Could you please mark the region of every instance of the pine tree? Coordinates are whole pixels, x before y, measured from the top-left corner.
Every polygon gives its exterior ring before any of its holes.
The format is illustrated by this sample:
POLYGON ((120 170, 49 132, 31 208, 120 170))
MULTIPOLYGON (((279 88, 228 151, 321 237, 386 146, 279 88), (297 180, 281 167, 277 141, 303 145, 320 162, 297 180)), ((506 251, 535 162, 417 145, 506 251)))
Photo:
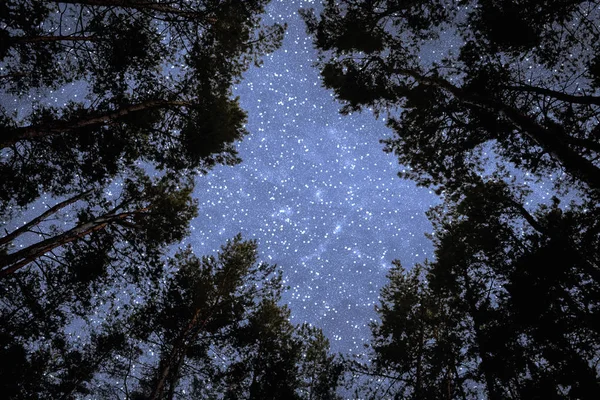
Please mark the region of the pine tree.
MULTIPOLYGON (((97 248, 99 260, 105 259, 105 265, 96 265, 102 271, 116 258, 124 265, 128 261, 144 259, 149 262, 156 262, 164 251, 166 246, 180 240, 187 234, 189 221, 197 214, 196 201, 191 199, 192 182, 171 176, 151 179, 139 170, 122 179, 120 192, 102 191, 86 191, 54 205, 36 217, 0 238, 0 279, 12 274, 38 260, 49 257, 57 262, 72 262, 87 249, 97 248), (74 251, 61 252, 69 243, 74 251), (32 243, 31 234, 38 236, 39 240, 32 243), (14 249, 14 243, 20 243, 21 247, 14 249)), ((81 269, 91 269, 83 264, 81 269)))
POLYGON ((582 188, 596 194, 600 189, 600 170, 596 160, 599 152, 597 112, 599 108, 597 52, 588 50, 597 48, 600 34, 592 22, 598 18, 598 10, 585 1, 553 1, 534 6, 525 1, 492 2, 472 1, 462 2, 460 6, 453 2, 428 0, 409 2, 383 1, 327 1, 318 19, 310 10, 302 13, 320 55, 319 62, 324 86, 331 89, 344 104, 342 113, 371 108, 376 114, 389 113, 388 125, 396 135, 385 140, 386 150, 397 155, 400 163, 412 167, 401 174, 422 184, 450 190, 460 185, 462 175, 480 171, 486 161, 485 152, 492 150, 503 164, 510 163, 539 177, 564 170, 582 188), (427 54, 435 50, 438 57, 427 54))
POLYGON ((246 114, 232 95, 232 87, 252 63, 259 64, 263 55, 276 49, 281 43, 284 27, 279 25, 265 26, 259 21, 267 1, 227 2, 203 1, 151 4, 137 1, 68 1, 44 2, 31 0, 23 2, 9 2, 3 6, 3 28, 1 36, 3 52, 3 86, 22 103, 34 88, 42 99, 28 107, 32 112, 19 114, 13 108, 0 111, 1 146, 4 154, 0 166, 0 211, 6 212, 12 207, 22 207, 34 201, 43 193, 61 196, 76 194, 78 190, 105 183, 122 171, 140 162, 160 170, 184 173, 189 170, 206 172, 216 164, 234 164, 240 161, 232 143, 245 135, 246 114), (46 98, 67 83, 73 83, 82 88, 81 101, 70 100, 62 106, 50 105, 46 98))
POLYGON ((319 329, 304 327, 297 327, 289 322, 290 312, 286 306, 281 306, 281 276, 276 266, 258 262, 257 245, 255 241, 245 241, 238 235, 221 248, 219 255, 197 258, 189 248, 179 252, 171 263, 175 273, 158 296, 141 309, 136 320, 137 341, 140 348, 152 347, 158 356, 156 362, 145 369, 140 386, 135 389, 135 397, 151 399, 172 399, 176 397, 247 399, 335 399, 335 391, 342 372, 341 365, 329 353, 328 344, 319 329))
POLYGON ((583 245, 596 249, 599 239, 596 224, 592 224, 585 205, 572 204, 564 212, 557 202, 542 206, 534 213, 529 213, 523 205, 518 188, 511 188, 499 180, 475 180, 430 213, 435 229, 435 260, 408 272, 397 266, 390 274, 390 282, 382 291, 382 303, 378 310, 382 322, 373 326, 373 374, 387 377, 393 384, 390 388, 401 398, 477 398, 484 394, 491 399, 566 398, 592 398, 599 389, 600 376, 593 365, 600 351, 596 310, 600 296, 600 282, 597 278, 599 260, 597 251, 587 251, 583 245))

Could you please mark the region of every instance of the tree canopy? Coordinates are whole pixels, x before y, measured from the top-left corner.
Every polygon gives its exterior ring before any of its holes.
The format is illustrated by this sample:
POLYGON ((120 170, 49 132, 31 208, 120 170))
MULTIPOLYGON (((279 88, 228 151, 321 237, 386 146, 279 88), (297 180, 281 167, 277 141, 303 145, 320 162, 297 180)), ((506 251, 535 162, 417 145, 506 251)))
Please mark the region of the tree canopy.
POLYGON ((594 22, 599 16, 594 1, 551 1, 538 6, 525 1, 488 2, 478 1, 344 1, 326 0, 319 17, 309 10, 302 13, 320 56, 318 63, 325 86, 331 89, 343 104, 344 113, 370 108, 376 113, 389 113, 388 125, 396 135, 385 141, 386 150, 397 155, 400 163, 412 167, 400 175, 416 180, 420 184, 452 189, 463 174, 480 170, 494 159, 485 155, 491 149, 502 161, 540 177, 564 172, 581 187, 597 194, 600 188, 598 125, 598 87, 597 48, 600 34, 594 22))
POLYGON ((389 283, 382 290, 381 303, 377 310, 382 322, 373 324, 372 365, 365 370, 388 379, 387 390, 399 398, 429 399, 480 398, 483 393, 490 399, 567 398, 593 398, 600 388, 600 378, 596 363, 600 348, 598 317, 597 313, 600 297, 599 255, 597 251, 599 240, 597 226, 589 226, 587 210, 574 205, 564 212, 557 201, 530 214, 501 181, 480 181, 472 183, 449 208, 440 207, 430 213, 436 229, 434 235, 435 259, 408 271, 398 263, 389 274, 389 283))
POLYGON ((130 265, 154 265, 150 269, 160 269, 160 261, 168 246, 181 240, 187 234, 189 221, 196 216, 195 201, 191 198, 195 174, 208 172, 215 164, 234 164, 239 162, 233 143, 245 135, 246 114, 232 94, 232 87, 251 64, 260 64, 263 55, 279 47, 285 26, 266 26, 260 22, 267 1, 187 1, 151 4, 144 1, 45 1, 6 1, 0 8, 0 68, 3 72, 0 108, 0 210, 6 233, 0 240, 0 277, 5 277, 43 259, 79 264, 78 256, 94 259, 95 268, 100 271, 120 263, 123 270, 137 274, 130 265), (54 105, 52 100, 67 83, 79 87, 79 93, 62 104, 54 105), (13 104, 30 105, 16 110, 13 104))
POLYGON ((246 114, 232 95, 232 86, 252 63, 259 64, 262 56, 280 46, 284 27, 279 25, 265 26, 259 21, 267 1, 187 1, 152 4, 142 1, 47 1, 30 0, 4 3, 0 17, 4 27, 0 32, 4 95, 25 102, 32 92, 39 93, 29 113, 4 107, 0 113, 2 159, 0 165, 2 211, 12 206, 26 206, 44 193, 63 196, 111 179, 119 172, 140 162, 165 171, 206 171, 218 163, 233 164, 239 161, 232 143, 245 135, 246 114), (82 101, 71 99, 58 106, 49 101, 67 82, 76 85, 83 91, 82 101))
POLYGON ((3 343, 0 371, 3 392, 9 399, 48 398, 78 398, 82 395, 133 399, 216 398, 241 399, 338 399, 336 392, 343 370, 340 360, 330 353, 328 341, 319 329, 306 325, 296 326, 289 322, 290 310, 281 304, 281 275, 279 267, 258 262, 257 242, 244 240, 238 235, 224 245, 217 255, 198 258, 189 248, 181 249, 170 259, 168 268, 145 282, 164 281, 159 287, 139 293, 140 285, 129 287, 116 272, 105 272, 112 285, 109 296, 105 293, 108 285, 99 278, 83 280, 78 271, 58 266, 59 271, 35 274, 15 274, 7 277, 2 287, 1 332, 3 343), (123 298, 123 290, 139 300, 133 303, 123 298), (83 324, 73 335, 68 326, 83 324), (102 318, 104 323, 89 323, 102 318))
POLYGON ((55 0, 9 0, 0 4, 0 211, 4 230, 0 243, 0 391, 8 399, 122 398, 129 400, 167 400, 188 398, 270 400, 338 400, 346 388, 367 399, 595 399, 600 391, 600 95, 600 6, 594 1, 551 0, 539 5, 528 1, 434 0, 325 0, 319 16, 312 10, 300 11, 317 49, 322 81, 343 104, 341 113, 369 110, 385 117, 394 135, 383 142, 407 168, 399 175, 436 190, 442 201, 427 213, 433 227, 434 257, 409 268, 394 260, 376 309, 379 319, 371 322, 372 338, 361 359, 332 354, 324 331, 307 323, 294 325, 290 307, 283 302, 283 276, 280 267, 260 261, 257 242, 236 236, 211 255, 200 257, 182 244, 198 211, 193 192, 199 176, 217 165, 240 162, 233 143, 246 135, 246 114, 231 91, 247 69, 280 46, 285 26, 260 22, 268 0, 55 0), (531 204, 531 181, 515 175, 554 180, 553 193, 546 202, 531 204), (59 91, 76 86, 78 95, 60 103, 59 91))

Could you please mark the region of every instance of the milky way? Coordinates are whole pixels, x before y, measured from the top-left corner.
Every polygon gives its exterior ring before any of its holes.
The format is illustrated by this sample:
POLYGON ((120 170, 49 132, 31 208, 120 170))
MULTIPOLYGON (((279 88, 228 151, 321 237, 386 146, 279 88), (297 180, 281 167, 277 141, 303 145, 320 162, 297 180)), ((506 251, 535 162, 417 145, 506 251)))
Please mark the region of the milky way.
POLYGON ((385 154, 379 140, 390 134, 383 118, 376 120, 370 112, 345 116, 339 115, 340 104, 335 102, 330 92, 322 87, 317 69, 311 66, 316 55, 297 12, 299 8, 315 6, 309 2, 273 1, 268 10, 267 22, 288 22, 288 30, 282 48, 266 58, 263 68, 251 68, 235 91, 249 115, 247 128, 250 134, 237 146, 243 162, 233 167, 218 167, 198 180, 195 195, 200 201, 200 216, 193 221, 190 241, 198 255, 210 253, 240 231, 245 238, 257 239, 262 260, 280 265, 289 289, 283 298, 291 307, 293 323, 308 322, 323 328, 336 351, 359 351, 369 336, 368 321, 376 317, 374 307, 392 260, 399 259, 408 267, 431 256, 432 246, 423 234, 432 230, 424 212, 438 200, 430 191, 396 176, 401 168, 393 155, 385 154))

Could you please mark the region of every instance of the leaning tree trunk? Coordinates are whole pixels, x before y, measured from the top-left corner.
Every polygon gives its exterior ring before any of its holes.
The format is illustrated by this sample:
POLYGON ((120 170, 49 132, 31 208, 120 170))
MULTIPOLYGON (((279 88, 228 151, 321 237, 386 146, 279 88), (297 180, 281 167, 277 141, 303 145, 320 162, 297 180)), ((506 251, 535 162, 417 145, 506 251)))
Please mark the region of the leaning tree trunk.
POLYGON ((164 362, 162 360, 159 373, 158 378, 150 396, 149 400, 158 400, 162 399, 166 384, 170 381, 172 389, 179 379, 175 375, 179 373, 180 366, 184 360, 191 338, 198 330, 205 326, 207 319, 202 322, 199 328, 201 309, 196 309, 194 315, 183 332, 178 337, 164 362))
POLYGON ((493 99, 470 93, 454 85, 443 78, 426 76, 415 70, 407 69, 398 69, 393 72, 403 75, 408 76, 425 85, 434 86, 449 92, 458 100, 470 108, 492 110, 505 117, 517 127, 522 130, 524 134, 534 141, 561 164, 572 176, 585 183, 594 191, 600 192, 600 169, 589 160, 569 147, 569 139, 568 135, 543 127, 534 119, 511 106, 493 99))
POLYGON ((0 279, 8 276, 14 273, 23 267, 41 257, 45 254, 57 248, 82 238, 94 232, 104 229, 111 224, 117 223, 146 210, 140 210, 132 212, 126 212, 118 214, 106 214, 88 222, 79 225, 65 232, 54 237, 43 240, 16 252, 0 256, 0 279))
POLYGON ((198 11, 176 8, 167 4, 163 4, 146 0, 55 0, 56 3, 71 4, 105 7, 114 7, 134 9, 140 11, 154 11, 164 14, 168 14, 177 16, 192 20, 199 20, 206 17, 206 11, 198 11))
POLYGON ((0 239, 0 246, 5 245, 11 242, 17 238, 21 235, 29 231, 32 227, 36 226, 49 217, 64 208, 76 202, 92 192, 91 190, 84 192, 79 194, 61 202, 50 208, 39 216, 34 218, 20 227, 9 233, 0 239))
POLYGON ((124 117, 137 112, 172 107, 181 107, 190 106, 191 103, 183 101, 170 101, 160 99, 156 100, 149 100, 141 103, 125 105, 115 110, 107 111, 92 111, 78 118, 63 120, 55 120, 40 124, 9 129, 5 132, 0 140, 0 149, 11 146, 20 141, 27 140, 32 140, 53 135, 69 133, 73 133, 84 128, 88 128, 97 126, 114 124, 124 117))

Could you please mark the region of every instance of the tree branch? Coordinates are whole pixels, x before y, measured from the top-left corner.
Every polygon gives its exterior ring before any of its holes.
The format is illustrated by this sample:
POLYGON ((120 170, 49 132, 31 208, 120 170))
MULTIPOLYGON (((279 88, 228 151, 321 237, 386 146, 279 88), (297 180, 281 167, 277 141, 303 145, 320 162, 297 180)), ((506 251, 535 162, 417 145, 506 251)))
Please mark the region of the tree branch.
POLYGON ((10 233, 0 239, 0 245, 2 245, 10 242, 28 230, 32 227, 37 225, 51 215, 83 198, 92 192, 94 190, 88 190, 57 204, 29 222, 10 233))
POLYGON ((589 105, 600 105, 600 97, 596 96, 583 95, 583 96, 574 95, 558 91, 524 84, 525 85, 513 86, 505 86, 502 88, 506 89, 519 92, 535 93, 536 94, 550 97, 566 102, 578 104, 589 105))
POLYGON ((140 103, 126 105, 116 110, 97 112, 99 111, 92 111, 88 114, 75 119, 67 120, 56 120, 41 124, 10 129, 4 133, 3 137, 0 141, 0 148, 8 147, 22 140, 30 140, 52 135, 63 133, 70 133, 79 129, 106 124, 114 123, 123 117, 136 112, 171 107, 191 107, 192 103, 185 101, 172 101, 159 99, 157 100, 150 100, 140 103))

